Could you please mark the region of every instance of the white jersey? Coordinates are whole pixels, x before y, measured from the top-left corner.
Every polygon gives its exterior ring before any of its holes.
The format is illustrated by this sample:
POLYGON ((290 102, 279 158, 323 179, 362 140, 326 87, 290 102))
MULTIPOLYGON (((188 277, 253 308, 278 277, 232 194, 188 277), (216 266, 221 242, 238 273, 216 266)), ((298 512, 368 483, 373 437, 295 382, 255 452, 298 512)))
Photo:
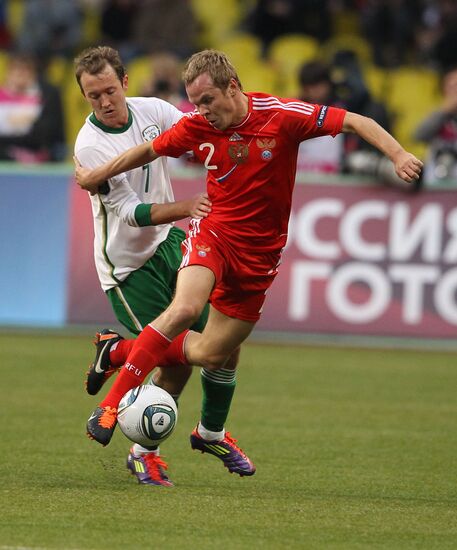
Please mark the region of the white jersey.
MULTIPOLYGON (((173 224, 139 227, 134 215, 136 207, 142 203, 165 203, 174 201, 167 165, 167 157, 160 157, 149 164, 111 178, 108 183, 109 189, 107 193, 90 196, 94 221, 94 253, 96 269, 104 292, 125 280, 129 274, 144 265, 147 260, 152 257, 158 247, 166 238, 173 224)), ((172 126, 182 117, 182 113, 169 103, 156 98, 138 98, 127 98, 129 117, 127 124, 121 128, 109 128, 98 121, 93 114, 88 116, 77 137, 75 145, 75 155, 83 167, 94 168, 134 146, 151 140, 172 126)))

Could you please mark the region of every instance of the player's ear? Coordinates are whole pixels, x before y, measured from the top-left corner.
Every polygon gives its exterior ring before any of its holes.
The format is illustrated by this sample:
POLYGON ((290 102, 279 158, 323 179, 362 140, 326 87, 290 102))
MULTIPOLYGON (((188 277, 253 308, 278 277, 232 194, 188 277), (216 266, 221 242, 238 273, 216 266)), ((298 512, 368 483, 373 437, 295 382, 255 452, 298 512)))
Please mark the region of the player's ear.
POLYGON ((125 74, 122 82, 122 86, 124 90, 127 90, 128 88, 128 74, 125 74))
POLYGON ((232 78, 229 83, 227 90, 228 95, 231 97, 233 97, 239 87, 235 79, 233 78, 232 78))

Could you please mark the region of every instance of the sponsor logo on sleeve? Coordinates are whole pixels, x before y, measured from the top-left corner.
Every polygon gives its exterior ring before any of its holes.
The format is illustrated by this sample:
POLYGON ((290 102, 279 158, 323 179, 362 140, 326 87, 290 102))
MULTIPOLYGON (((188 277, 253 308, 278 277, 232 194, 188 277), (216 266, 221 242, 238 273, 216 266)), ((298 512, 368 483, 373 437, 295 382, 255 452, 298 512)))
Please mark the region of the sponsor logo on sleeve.
POLYGON ((321 106, 318 116, 317 121, 317 123, 316 123, 318 127, 322 127, 324 123, 327 114, 328 108, 328 106, 321 106))

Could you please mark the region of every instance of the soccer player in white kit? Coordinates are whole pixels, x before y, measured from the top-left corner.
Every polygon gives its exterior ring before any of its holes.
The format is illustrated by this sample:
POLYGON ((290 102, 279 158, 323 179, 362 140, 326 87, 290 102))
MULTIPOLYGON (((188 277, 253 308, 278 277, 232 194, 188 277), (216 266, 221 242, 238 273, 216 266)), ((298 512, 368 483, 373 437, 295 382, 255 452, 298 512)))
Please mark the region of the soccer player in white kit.
MULTIPOLYGON (((130 332, 138 334, 149 321, 163 311, 170 304, 174 291, 177 271, 181 261, 181 245, 186 233, 173 226, 173 221, 187 217, 203 218, 207 216, 211 205, 205 194, 184 201, 174 202, 166 157, 157 161, 112 178, 100 186, 96 194, 91 195, 95 237, 94 242, 94 254, 96 267, 102 289, 106 292, 118 319, 130 332)), ((79 132, 75 146, 75 158, 85 166, 94 168, 133 146, 153 139, 172 126, 182 117, 182 113, 170 104, 156 98, 125 98, 128 78, 117 51, 108 47, 95 47, 84 51, 75 61, 76 78, 83 94, 94 109, 79 132)), ((216 373, 202 369, 203 405, 199 428, 201 435, 211 439, 223 432, 235 386, 235 370, 238 356, 236 352, 225 367, 216 373)), ((96 337, 96 357, 88 373, 87 389, 90 394, 96 394, 110 375, 123 365, 133 344, 133 340, 126 340, 116 332, 104 328, 96 337)), ((167 466, 159 456, 159 452, 134 445, 129 453, 127 465, 140 483, 168 486, 172 484, 165 472, 167 466)), ((165 358, 153 381, 177 398, 191 374, 191 369, 184 360, 180 365, 174 356, 170 365, 165 358)), ((207 315, 206 309, 193 328, 201 332, 206 322, 207 315)), ((246 456, 248 469, 253 473, 255 469, 246 456)))

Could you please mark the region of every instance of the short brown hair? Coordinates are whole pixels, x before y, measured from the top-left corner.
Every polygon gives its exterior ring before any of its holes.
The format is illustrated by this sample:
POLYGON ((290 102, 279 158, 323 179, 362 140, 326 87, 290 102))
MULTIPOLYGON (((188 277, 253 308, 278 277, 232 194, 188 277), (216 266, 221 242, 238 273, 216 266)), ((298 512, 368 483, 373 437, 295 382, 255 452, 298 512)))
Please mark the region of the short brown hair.
POLYGON ((81 76, 84 71, 92 75, 96 75, 105 69, 106 65, 110 65, 114 70, 121 84, 126 74, 126 70, 123 64, 118 51, 108 46, 97 46, 88 48, 75 58, 74 62, 76 79, 81 90, 84 94, 84 91, 81 86, 81 76))
POLYGON ((219 51, 210 49, 193 54, 186 63, 184 69, 182 76, 185 86, 189 85, 199 76, 204 73, 208 73, 216 87, 226 90, 232 78, 236 80, 241 91, 242 86, 238 76, 236 70, 224 53, 219 51))

